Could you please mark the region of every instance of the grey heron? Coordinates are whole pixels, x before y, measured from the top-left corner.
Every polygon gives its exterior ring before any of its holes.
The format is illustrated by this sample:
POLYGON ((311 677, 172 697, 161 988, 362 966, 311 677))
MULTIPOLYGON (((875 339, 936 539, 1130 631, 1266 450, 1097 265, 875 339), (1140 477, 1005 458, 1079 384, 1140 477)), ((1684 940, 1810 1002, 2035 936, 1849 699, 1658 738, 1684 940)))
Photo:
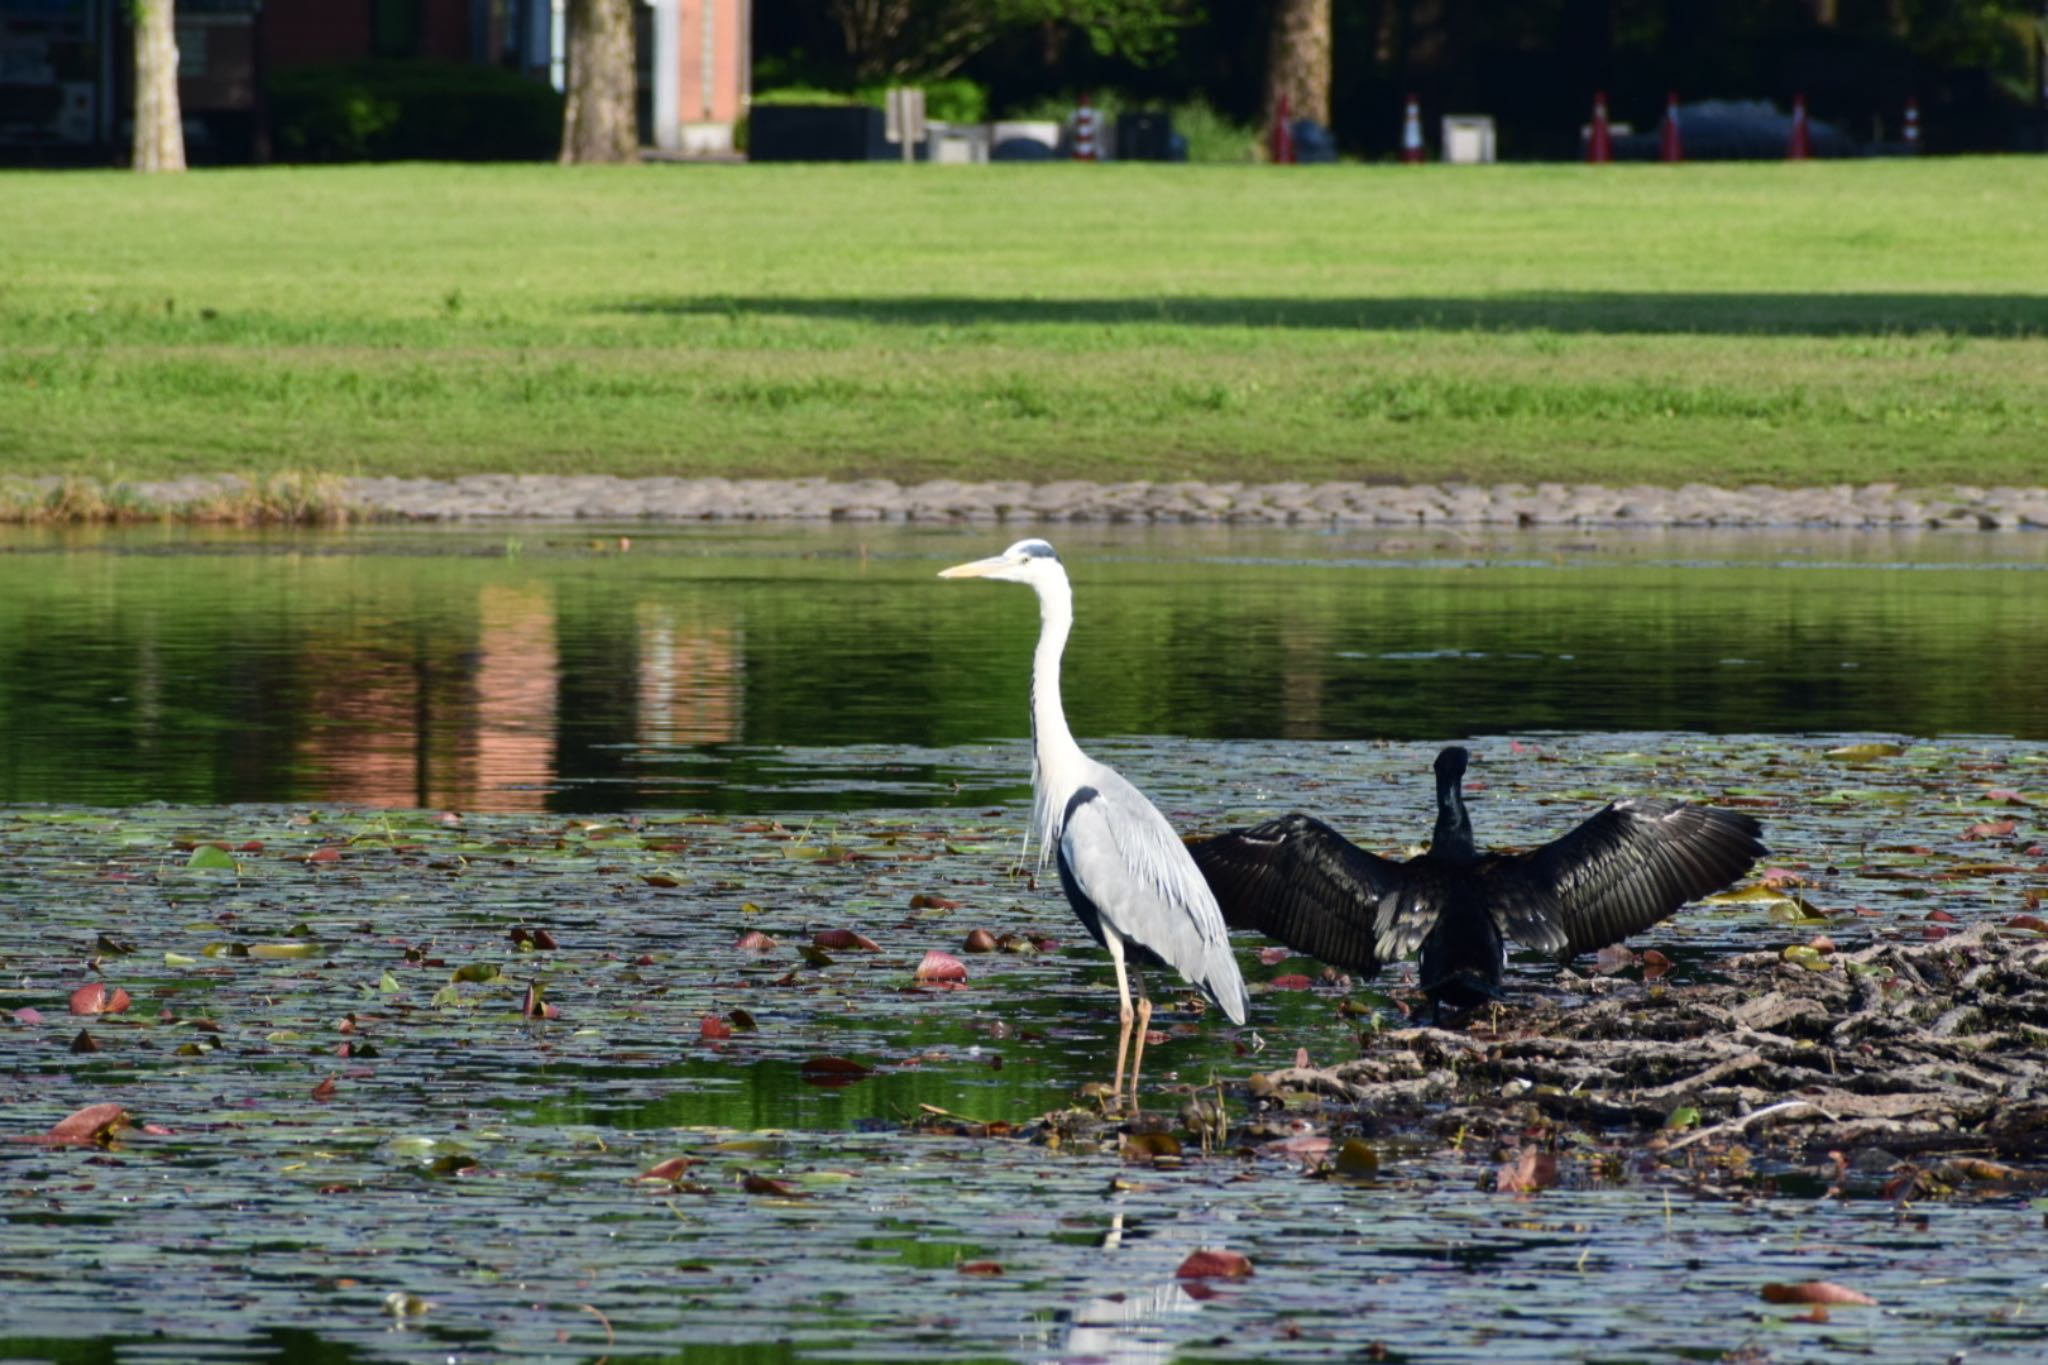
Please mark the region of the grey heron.
POLYGON ((1037 593, 1042 621, 1033 661, 1030 705, 1033 739, 1034 826, 1039 838, 1039 867, 1054 859, 1062 886, 1081 923, 1108 952, 1118 980, 1120 1033, 1113 1094, 1121 1106, 1125 1058, 1136 1030, 1136 1048, 1130 1059, 1132 1109, 1137 1110, 1138 1078, 1152 1007, 1139 976, 1135 1015, 1130 980, 1143 960, 1164 962, 1217 1003, 1233 1023, 1244 1024, 1249 1000, 1216 899, 1181 839, 1156 807, 1129 780, 1081 751, 1068 726, 1061 703, 1060 664, 1073 621, 1071 584, 1051 544, 1031 537, 1014 543, 998 555, 945 569, 941 578, 985 578, 1028 585, 1037 593))
POLYGON ((1523 854, 1482 854, 1475 845, 1461 787, 1469 752, 1452 745, 1436 757, 1437 820, 1430 850, 1403 863, 1359 849, 1319 820, 1297 813, 1193 843, 1192 851, 1232 927, 1256 930, 1327 963, 1369 977, 1382 965, 1421 948, 1420 981, 1438 1021, 1446 1004, 1459 1011, 1499 997, 1508 939, 1563 959, 1613 944, 1669 916, 1686 902, 1728 886, 1765 854, 1759 823, 1747 815, 1681 802, 1633 798, 1613 802, 1562 837, 1523 854))

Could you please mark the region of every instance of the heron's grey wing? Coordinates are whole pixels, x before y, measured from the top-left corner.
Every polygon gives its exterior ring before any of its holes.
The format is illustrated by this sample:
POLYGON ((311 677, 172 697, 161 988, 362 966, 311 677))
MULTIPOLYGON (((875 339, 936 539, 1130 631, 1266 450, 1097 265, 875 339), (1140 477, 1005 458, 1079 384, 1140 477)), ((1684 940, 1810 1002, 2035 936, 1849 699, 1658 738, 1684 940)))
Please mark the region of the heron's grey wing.
POLYGON ((1376 921, 1382 901, 1402 886, 1401 866, 1356 847, 1329 826, 1305 814, 1293 813, 1258 825, 1191 842, 1193 860, 1214 891, 1229 926, 1256 931, 1327 964, 1365 976, 1374 975, 1384 959, 1377 948, 1380 936, 1376 921))
POLYGON ((1631 799, 1612 803, 1565 835, 1525 854, 1492 858, 1482 868, 1495 905, 1524 913, 1537 906, 1554 904, 1560 933, 1534 940, 1513 929, 1514 919, 1504 919, 1502 926, 1530 947, 1572 956, 1613 944, 1669 916, 1686 902, 1724 888, 1742 876, 1767 850, 1760 841, 1761 827, 1752 817, 1712 807, 1649 799, 1631 799))
POLYGON ((1162 814, 1136 788, 1112 770, 1098 765, 1089 782, 1069 801, 1060 840, 1060 850, 1077 885, 1095 906, 1104 923, 1160 958, 1214 998, 1235 1024, 1246 1021, 1249 997, 1230 949, 1227 929, 1214 896, 1184 846, 1162 814))

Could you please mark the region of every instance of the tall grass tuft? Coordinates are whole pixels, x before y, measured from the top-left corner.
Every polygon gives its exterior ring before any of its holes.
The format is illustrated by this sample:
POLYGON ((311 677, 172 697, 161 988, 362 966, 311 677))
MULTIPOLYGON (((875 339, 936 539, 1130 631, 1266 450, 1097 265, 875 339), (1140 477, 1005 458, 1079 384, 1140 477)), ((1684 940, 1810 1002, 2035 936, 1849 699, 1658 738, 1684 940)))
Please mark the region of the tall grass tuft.
POLYGON ((31 525, 118 525, 177 522, 212 525, 342 525, 361 515, 349 497, 344 477, 322 472, 283 471, 220 480, 214 490, 197 498, 178 500, 155 499, 126 481, 70 476, 57 479, 13 479, 0 481, 0 523, 31 525))

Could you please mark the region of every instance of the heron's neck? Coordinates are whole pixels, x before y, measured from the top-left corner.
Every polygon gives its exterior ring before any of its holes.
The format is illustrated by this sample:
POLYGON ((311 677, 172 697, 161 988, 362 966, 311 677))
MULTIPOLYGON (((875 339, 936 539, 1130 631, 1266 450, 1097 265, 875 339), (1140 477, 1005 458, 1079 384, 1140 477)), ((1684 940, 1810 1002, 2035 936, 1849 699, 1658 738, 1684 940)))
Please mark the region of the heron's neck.
POLYGON ((1080 751, 1067 724, 1063 710, 1060 681, 1061 658, 1072 624, 1072 602, 1070 586, 1063 579, 1039 586, 1041 629, 1034 656, 1032 679, 1032 716, 1035 759, 1042 770, 1060 767, 1067 759, 1080 757, 1080 751))
POLYGON ((1033 737, 1034 814, 1040 840, 1039 863, 1046 863, 1061 836, 1065 802, 1081 780, 1085 758, 1072 735, 1063 712, 1060 684, 1060 663, 1072 622, 1071 591, 1063 576, 1053 582, 1036 584, 1041 606, 1041 631, 1034 655, 1031 706, 1033 737))

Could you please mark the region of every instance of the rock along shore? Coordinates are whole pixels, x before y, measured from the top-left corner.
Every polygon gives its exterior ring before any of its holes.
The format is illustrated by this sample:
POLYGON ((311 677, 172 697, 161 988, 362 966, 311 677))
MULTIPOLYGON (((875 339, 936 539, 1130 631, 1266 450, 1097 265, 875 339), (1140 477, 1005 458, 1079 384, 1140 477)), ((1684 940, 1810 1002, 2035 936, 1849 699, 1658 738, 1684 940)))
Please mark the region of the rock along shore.
MULTIPOLYGON (((361 478, 345 481, 344 497, 358 516, 426 521, 490 519, 695 520, 827 520, 863 522, 1100 522, 1395 526, 1439 525, 1552 526, 1804 527, 1876 529, 2048 529, 2048 488, 1968 487, 1908 490, 1894 484, 1792 488, 1761 486, 1606 487, 1586 484, 1388 485, 1353 482, 999 482, 711 478, 493 475, 449 479, 361 478)), ((136 485, 133 491, 156 505, 176 507, 199 503, 242 486, 230 476, 136 485)))

